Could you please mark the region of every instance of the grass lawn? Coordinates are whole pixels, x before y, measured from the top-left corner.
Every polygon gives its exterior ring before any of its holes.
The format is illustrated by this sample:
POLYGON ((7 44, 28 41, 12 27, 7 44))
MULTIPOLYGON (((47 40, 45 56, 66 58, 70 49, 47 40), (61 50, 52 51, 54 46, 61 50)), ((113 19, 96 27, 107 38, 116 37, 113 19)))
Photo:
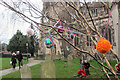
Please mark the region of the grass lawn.
POLYGON ((34 60, 46 60, 43 58, 36 58, 38 57, 34 58, 34 60))
MULTIPOLYGON (((7 69, 12 67, 12 65, 10 65, 11 58, 0 58, 0 59, 2 66, 1 68, 0 66, 0 70, 7 69)), ((25 56, 23 59, 23 64, 26 64, 28 62, 25 60, 26 58, 25 56)), ((17 67, 18 65, 18 59, 17 61, 17 67)))
MULTIPOLYGON (((71 66, 67 66, 63 65, 67 63, 67 61, 63 60, 56 60, 54 61, 56 69, 56 77, 59 78, 76 78, 73 76, 77 75, 77 73, 80 68, 79 59, 74 59, 73 61, 73 65, 71 66)), ((83 78, 106 78, 105 74, 103 73, 105 72, 101 72, 98 70, 96 70, 92 68, 90 68, 90 74, 92 74, 83 78)), ((31 67, 30 67, 32 75, 32 78, 40 78, 40 64, 36 64, 38 65, 35 65, 31 67)), ((20 78, 20 71, 16 71, 16 72, 11 73, 7 75, 3 76, 3 78, 20 78), (15 75, 17 76, 14 76, 15 75)), ((94 65, 96 68, 101 68, 102 70, 102 68, 96 61, 92 60, 91 62, 90 60, 90 64, 94 65)), ((110 61, 110 62, 112 65, 114 69, 114 65, 118 62, 114 61, 110 61)))

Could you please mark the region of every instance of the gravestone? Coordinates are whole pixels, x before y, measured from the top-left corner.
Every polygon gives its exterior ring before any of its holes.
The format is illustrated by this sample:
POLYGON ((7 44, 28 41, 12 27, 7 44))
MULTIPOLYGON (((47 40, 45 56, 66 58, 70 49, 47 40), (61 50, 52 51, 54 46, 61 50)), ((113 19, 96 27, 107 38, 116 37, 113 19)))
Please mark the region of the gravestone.
POLYGON ((40 70, 41 74, 41 79, 48 78, 52 78, 52 80, 56 80, 55 77, 56 79, 55 66, 55 65, 53 61, 51 60, 46 60, 45 62, 41 63, 41 72, 40 70))
POLYGON ((55 53, 52 53, 51 60, 55 60, 56 58, 56 57, 55 53))
POLYGON ((20 70, 22 80, 31 80, 31 73, 30 69, 27 65, 26 63, 24 66, 23 64, 23 66, 20 70))
POLYGON ((45 60, 51 60, 51 55, 47 54, 46 53, 45 60))
POLYGON ((55 56, 57 57, 56 58, 57 60, 61 60, 62 56, 63 55, 59 54, 55 56))
POLYGON ((65 60, 63 53, 61 55, 61 60, 65 60))
POLYGON ((64 56, 61 56, 61 60, 64 60, 64 56))
POLYGON ((70 55, 69 54, 67 58, 68 60, 68 66, 71 66, 72 64, 72 62, 73 58, 71 54, 70 55))

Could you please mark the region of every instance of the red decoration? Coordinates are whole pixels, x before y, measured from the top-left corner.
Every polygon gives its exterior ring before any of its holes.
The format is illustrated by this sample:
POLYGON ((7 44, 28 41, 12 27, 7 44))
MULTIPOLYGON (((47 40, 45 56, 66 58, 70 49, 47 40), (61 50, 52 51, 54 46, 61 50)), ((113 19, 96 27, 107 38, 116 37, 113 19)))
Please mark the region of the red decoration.
POLYGON ((63 31, 63 26, 58 26, 59 30, 58 28, 58 32, 62 33, 64 30, 63 31))
POLYGON ((96 46, 94 46, 94 49, 96 49, 96 46))
POLYGON ((86 74, 84 70, 81 70, 76 73, 80 76, 81 76, 81 78, 85 76, 86 74))
POLYGON ((72 33, 70 34, 74 35, 76 34, 72 33))
POLYGON ((116 64, 115 67, 116 70, 120 71, 120 63, 118 64, 116 64))
POLYGON ((105 54, 105 53, 109 52, 110 48, 111 50, 111 45, 109 41, 102 37, 102 38, 99 39, 97 43, 96 48, 101 54, 105 54))

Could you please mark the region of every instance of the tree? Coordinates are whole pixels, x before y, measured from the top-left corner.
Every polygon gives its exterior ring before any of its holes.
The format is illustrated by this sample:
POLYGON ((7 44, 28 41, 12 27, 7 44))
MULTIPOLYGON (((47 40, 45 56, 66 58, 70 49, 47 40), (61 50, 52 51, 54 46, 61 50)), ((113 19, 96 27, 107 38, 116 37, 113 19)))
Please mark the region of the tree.
MULTIPOLYGON (((18 29, 16 33, 12 38, 11 38, 7 47, 8 51, 14 52, 19 51, 23 53, 26 53, 27 52, 26 47, 26 43, 30 44, 28 45, 31 46, 30 43, 31 40, 25 35, 23 35, 18 29)), ((31 48, 30 46, 29 49, 31 48)))
MULTIPOLYGON (((26 35, 23 35, 18 29, 16 33, 12 38, 11 38, 7 47, 7 50, 13 52, 19 51, 23 53, 27 53, 27 48, 26 43, 28 43, 28 52, 31 53, 31 56, 34 56, 34 54, 38 49, 38 40, 36 35, 34 35, 30 37, 26 35)), ((32 25, 31 24, 31 26, 32 26, 32 25)))
MULTIPOLYGON (((81 32, 79 29, 80 28, 74 27, 73 27, 69 24, 65 22, 67 21, 64 21, 64 16, 62 19, 61 16, 58 15, 58 16, 57 20, 56 18, 52 18, 50 15, 49 17, 50 13, 51 12, 49 12, 42 14, 39 9, 34 5, 33 6, 30 2, 26 1, 28 2, 24 2, 21 0, 21 4, 22 3, 28 6, 29 6, 28 9, 31 15, 33 14, 30 12, 38 13, 43 15, 46 19, 46 21, 45 19, 46 23, 40 23, 36 20, 32 19, 36 17, 32 16, 32 18, 28 16, 28 15, 24 13, 25 10, 22 12, 20 8, 19 7, 17 8, 11 5, 10 5, 6 2, 2 0, 1 0, 1 4, 8 8, 16 13, 21 17, 27 22, 33 22, 35 26, 41 25, 46 27, 44 29, 47 27, 51 28, 52 29, 64 40, 74 48, 78 51, 82 53, 82 54, 86 54, 90 55, 93 59, 97 61, 98 65, 99 64, 108 70, 114 75, 117 80, 118 78, 116 74, 116 73, 103 64, 103 61, 102 63, 95 58, 89 50, 82 50, 78 47, 77 46, 72 44, 73 43, 69 41, 56 30, 56 28, 55 28, 46 22, 48 21, 52 21, 56 22, 59 19, 61 19, 61 21, 71 28, 73 28, 74 31, 81 32), (48 15, 45 14, 49 13, 48 14, 48 15)), ((93 36, 94 35, 89 33, 93 33, 100 37, 102 36, 102 33, 101 33, 96 30, 95 29, 96 26, 92 26, 89 24, 87 19, 86 18, 79 9, 80 7, 78 5, 77 6, 75 2, 65 2, 68 4, 66 5, 64 3, 60 2, 67 12, 64 12, 70 15, 75 20, 80 27, 81 25, 83 29, 85 29, 84 33, 85 32, 84 34, 83 32, 84 36, 88 36, 92 42, 96 45, 97 41, 96 38, 94 41, 93 36), (76 11, 74 11, 76 15, 74 17, 71 11, 70 13, 70 10, 68 10, 68 7, 67 5, 73 9, 76 11)), ((115 55, 115 54, 111 48, 112 53, 117 57, 117 60, 118 58, 118 62, 119 60, 118 56, 115 55)), ((107 57, 103 56, 106 61, 107 59, 105 58, 107 57)), ((107 61, 105 62, 108 63, 107 61)), ((51 10, 53 10, 52 8, 51 10)))
POLYGON ((37 50, 38 52, 38 37, 37 37, 35 29, 33 27, 32 23, 30 27, 32 27, 30 28, 35 30, 34 31, 34 35, 32 36, 30 36, 30 40, 31 44, 30 42, 31 46, 31 50, 30 48, 31 56, 34 56, 34 54, 37 50))

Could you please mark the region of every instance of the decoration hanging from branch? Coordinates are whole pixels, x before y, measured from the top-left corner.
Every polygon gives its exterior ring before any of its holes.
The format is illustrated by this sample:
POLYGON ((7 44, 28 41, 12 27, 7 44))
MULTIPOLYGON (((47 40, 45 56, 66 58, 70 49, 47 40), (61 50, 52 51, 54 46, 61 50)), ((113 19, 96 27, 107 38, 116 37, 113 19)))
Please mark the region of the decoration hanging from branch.
POLYGON ((52 47, 52 43, 48 37, 46 40, 45 38, 45 44, 47 48, 51 48, 52 47))
POLYGON ((96 46, 94 46, 94 49, 96 49, 96 46))
POLYGON ((109 41, 102 37, 102 38, 99 39, 97 43, 96 48, 101 54, 105 54, 105 53, 109 52, 110 48, 111 50, 111 45, 109 41))
POLYGON ((49 38, 45 39, 45 44, 47 45, 52 44, 49 38))
POLYGON ((63 26, 58 26, 59 30, 58 28, 58 32, 63 33, 64 29, 63 31, 63 26))
POLYGON ((120 72, 120 63, 119 63, 115 65, 115 69, 119 72, 120 72))
POLYGON ((77 72, 78 76, 78 77, 83 78, 86 74, 84 70, 81 70, 77 72))
MULTIPOLYGON (((54 41, 51 35, 50 34, 51 33, 46 34, 47 37, 48 35, 48 39, 45 40, 45 45, 46 43, 47 48, 52 48, 53 50, 54 42, 54 41)), ((44 33, 46 33, 45 30, 44 30, 41 28, 40 27, 38 24, 36 24, 39 29, 40 30, 44 33)))
POLYGON ((72 40, 75 36, 75 34, 73 33, 72 34, 71 32, 70 37, 72 40))
POLYGON ((27 34, 33 36, 34 34, 34 30, 30 28, 27 29, 27 34))

